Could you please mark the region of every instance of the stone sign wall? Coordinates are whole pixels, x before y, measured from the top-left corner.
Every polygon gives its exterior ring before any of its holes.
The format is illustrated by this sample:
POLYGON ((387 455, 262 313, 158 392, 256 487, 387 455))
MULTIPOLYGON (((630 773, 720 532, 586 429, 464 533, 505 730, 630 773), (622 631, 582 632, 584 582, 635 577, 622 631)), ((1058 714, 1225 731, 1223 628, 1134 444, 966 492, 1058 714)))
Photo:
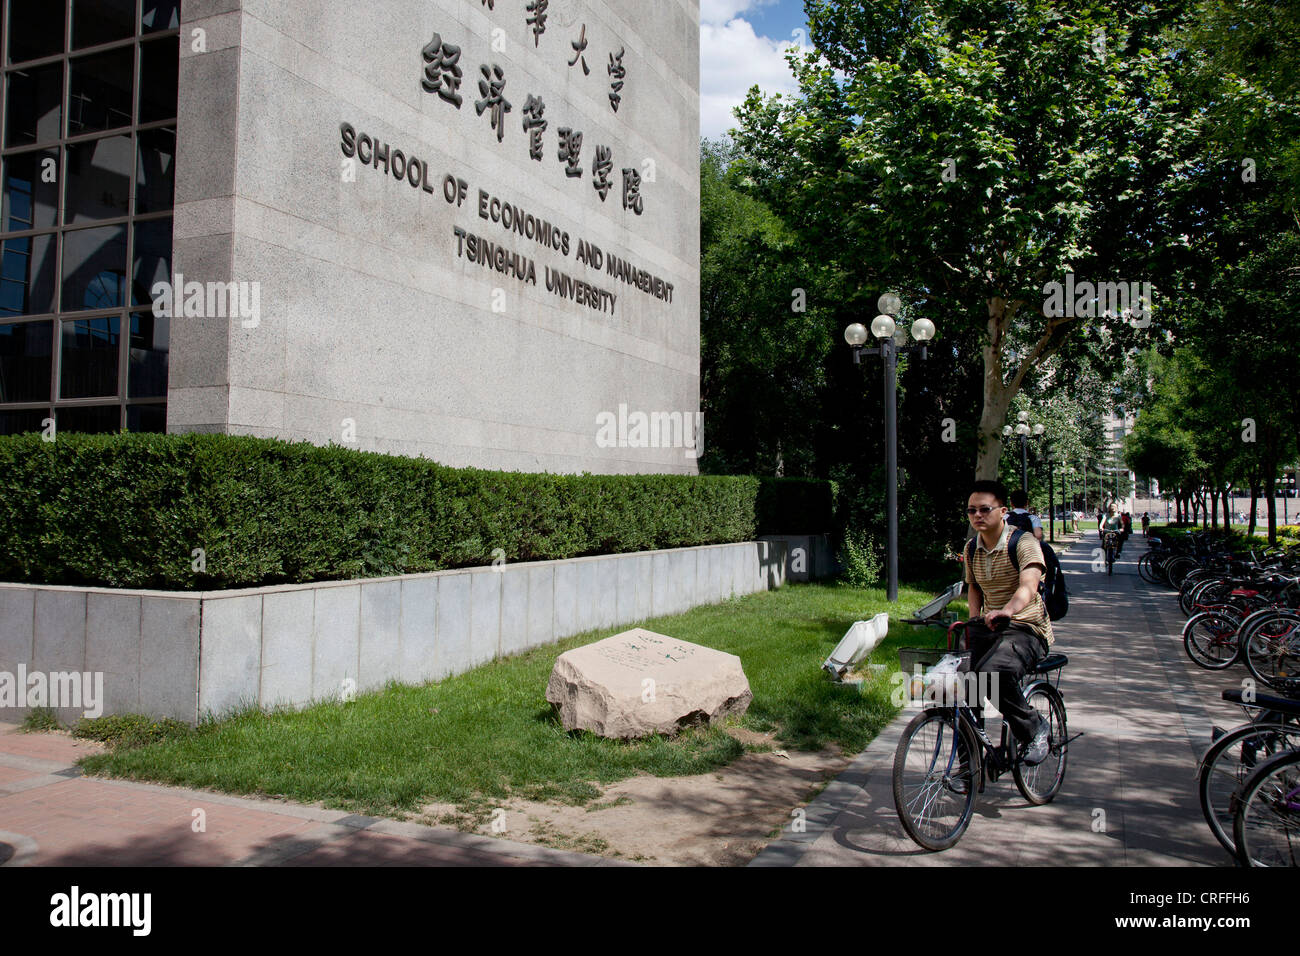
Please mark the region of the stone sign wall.
POLYGON ((214 430, 348 444, 361 449, 425 455, 448 464, 523 470, 692 473, 699 450, 698 3, 688 0, 609 4, 579 0, 241 0, 190 0, 182 27, 174 264, 178 275, 167 415, 169 431, 214 430), (228 317, 184 310, 185 284, 233 283, 258 310, 228 317))

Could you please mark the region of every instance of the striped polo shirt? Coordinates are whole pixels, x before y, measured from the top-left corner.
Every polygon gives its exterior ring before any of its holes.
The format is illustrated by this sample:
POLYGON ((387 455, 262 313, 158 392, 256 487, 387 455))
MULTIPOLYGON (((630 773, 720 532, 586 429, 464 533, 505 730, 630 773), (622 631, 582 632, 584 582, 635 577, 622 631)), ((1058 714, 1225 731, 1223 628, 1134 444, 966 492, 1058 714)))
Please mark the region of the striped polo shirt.
MULTIPOLYGON (((1008 551, 1009 538, 1015 529, 1011 524, 1004 524, 1003 533, 992 550, 986 549, 978 534, 972 560, 965 569, 965 580, 968 587, 973 583, 978 585, 982 593, 984 610, 995 610, 1005 606, 1019 586, 1019 575, 1011 561, 1008 551)), ((1040 636, 1050 646, 1055 642, 1051 622, 1041 595, 1035 593, 1033 601, 1010 619, 1015 623, 1026 626, 1040 636)), ((1018 543, 1017 556, 1021 570, 1037 565, 1045 574, 1046 566, 1042 548, 1031 532, 1024 532, 1018 543)))

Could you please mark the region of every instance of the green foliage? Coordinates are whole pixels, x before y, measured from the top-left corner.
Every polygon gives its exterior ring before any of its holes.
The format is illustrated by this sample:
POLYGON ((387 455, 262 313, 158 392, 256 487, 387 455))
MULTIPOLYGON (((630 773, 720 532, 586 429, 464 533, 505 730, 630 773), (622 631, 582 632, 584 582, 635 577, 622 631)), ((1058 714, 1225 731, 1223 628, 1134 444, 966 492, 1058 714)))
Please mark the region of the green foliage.
POLYGON ((64 435, 50 443, 33 434, 0 439, 0 580, 165 589, 213 589, 426 572, 491 563, 497 548, 512 562, 753 540, 757 533, 830 529, 828 486, 740 476, 533 474, 450 468, 425 460, 240 436, 202 435, 64 435), (784 502, 783 488, 792 488, 793 503, 784 502), (765 488, 760 518, 759 485, 765 488))
POLYGON ((1047 316, 1043 310, 1045 284, 1072 272, 1091 282, 1151 279, 1186 250, 1170 228, 1168 184, 1185 174, 1196 122, 1171 79, 1178 53, 1159 40, 1189 5, 1058 5, 932 0, 900 6, 891 0, 810 0, 806 5, 815 52, 790 58, 801 89, 795 98, 764 98, 756 88, 738 112, 736 178, 800 234, 826 268, 814 275, 843 277, 816 293, 837 297, 869 319, 879 292, 889 290, 939 326, 935 355, 952 347, 961 362, 983 366, 982 408, 976 422, 971 406, 958 406, 953 417, 966 425, 963 450, 978 460, 977 474, 992 478, 1008 401, 1055 356, 1066 381, 1080 364, 1115 368, 1163 322, 1158 309, 1152 327, 1139 330, 1115 315, 1047 316))
POLYGON ((48 707, 37 707, 30 710, 26 715, 20 727, 21 732, 44 732, 59 729, 60 724, 54 711, 48 707))
POLYGON ((836 527, 835 511, 837 506, 838 488, 836 482, 813 479, 795 478, 780 479, 762 478, 760 482, 757 500, 758 521, 760 529, 778 529, 787 533, 831 533, 836 527))
POLYGON ((1170 38, 1182 50, 1183 104, 1196 118, 1195 158, 1177 192, 1187 257, 1169 276, 1171 311, 1179 326, 1178 336, 1162 347, 1169 361, 1152 370, 1158 382, 1126 447, 1130 463, 1160 478, 1164 489, 1195 508, 1208 496, 1209 504, 1230 485, 1262 493, 1269 503, 1269 537, 1277 540, 1272 487, 1281 466, 1293 459, 1300 434, 1300 391, 1293 387, 1300 318, 1294 306, 1300 293, 1300 58, 1300 6, 1281 0, 1196 0, 1190 17, 1170 38))
POLYGON ((846 533, 839 555, 840 562, 844 570, 841 575, 842 580, 850 586, 858 588, 870 588, 879 584, 884 563, 881 545, 871 533, 864 530, 856 530, 846 533))
POLYGON ((187 725, 169 718, 161 718, 137 714, 122 714, 95 718, 82 718, 72 729, 73 736, 102 742, 115 749, 127 749, 189 736, 194 730, 187 725))
POLYGON ((767 205, 745 193, 729 168, 734 152, 727 142, 701 144, 701 403, 711 434, 700 468, 711 473, 808 474, 813 466, 812 444, 818 417, 810 413, 825 382, 824 362, 836 340, 827 325, 828 297, 812 294, 817 267, 801 252, 797 237, 767 205))

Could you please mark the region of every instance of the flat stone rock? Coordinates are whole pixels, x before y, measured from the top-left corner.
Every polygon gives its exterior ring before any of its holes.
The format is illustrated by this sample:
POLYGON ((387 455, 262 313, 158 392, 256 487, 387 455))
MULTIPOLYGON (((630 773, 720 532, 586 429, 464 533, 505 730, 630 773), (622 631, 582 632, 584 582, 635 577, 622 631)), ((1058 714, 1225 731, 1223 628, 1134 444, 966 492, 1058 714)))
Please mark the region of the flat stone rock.
POLYGON ((605 737, 624 739, 642 737, 655 733, 673 735, 683 727, 716 722, 731 714, 744 714, 752 700, 752 692, 737 656, 638 628, 562 653, 556 660, 546 691, 546 699, 557 706, 565 730, 583 729, 605 737))

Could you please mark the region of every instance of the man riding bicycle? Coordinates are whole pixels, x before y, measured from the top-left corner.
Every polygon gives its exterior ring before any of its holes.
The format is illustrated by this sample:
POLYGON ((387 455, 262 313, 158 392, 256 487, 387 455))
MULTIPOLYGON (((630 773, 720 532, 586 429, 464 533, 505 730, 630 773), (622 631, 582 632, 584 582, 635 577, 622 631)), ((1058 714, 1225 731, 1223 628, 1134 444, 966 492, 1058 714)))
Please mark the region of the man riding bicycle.
POLYGON ((971 672, 995 674, 996 706, 1022 748, 1024 762, 1033 766, 1044 761, 1049 749, 1049 724, 1025 699, 1019 683, 1049 651, 1054 638, 1047 609, 1037 589, 1046 566, 1042 548, 1031 533, 1019 536, 1015 564, 1007 551, 1013 528, 1005 521, 1007 490, 1000 482, 983 480, 972 483, 966 514, 977 536, 967 545, 965 579, 968 586, 971 623, 967 630, 971 653, 971 672))

